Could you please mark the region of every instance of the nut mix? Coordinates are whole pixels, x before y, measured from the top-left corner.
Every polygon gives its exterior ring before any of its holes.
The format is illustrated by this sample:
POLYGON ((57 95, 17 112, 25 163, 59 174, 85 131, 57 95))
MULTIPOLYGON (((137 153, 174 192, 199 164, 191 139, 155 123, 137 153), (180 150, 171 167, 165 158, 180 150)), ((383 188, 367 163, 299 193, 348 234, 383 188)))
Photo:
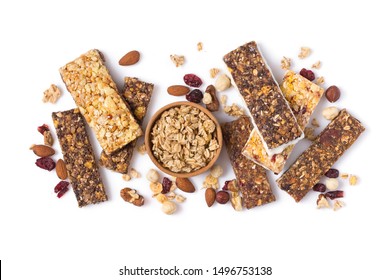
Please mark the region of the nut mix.
POLYGON ((332 84, 325 92, 325 96, 329 102, 335 102, 340 98, 341 92, 340 94, 340 90, 337 86, 333 85, 332 84))

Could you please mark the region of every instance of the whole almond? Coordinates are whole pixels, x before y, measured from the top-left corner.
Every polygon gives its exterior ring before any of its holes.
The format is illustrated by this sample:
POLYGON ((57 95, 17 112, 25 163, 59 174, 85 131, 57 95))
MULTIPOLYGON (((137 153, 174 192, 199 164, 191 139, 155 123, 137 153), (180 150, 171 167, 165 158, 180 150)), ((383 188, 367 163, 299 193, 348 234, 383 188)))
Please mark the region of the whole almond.
POLYGON ((63 180, 67 179, 68 175, 65 162, 61 159, 59 159, 56 164, 56 172, 58 177, 62 180, 63 180))
POLYGON ((138 51, 134 50, 133 50, 124 55, 119 61, 119 65, 126 66, 132 65, 138 62, 140 58, 140 54, 138 51))
POLYGON ((208 206, 209 207, 211 207, 214 203, 216 199, 216 193, 215 189, 211 188, 207 188, 205 192, 205 199, 208 206))
POLYGON ((52 148, 48 146, 44 145, 33 145, 31 148, 32 150, 37 156, 42 157, 46 157, 51 156, 55 154, 55 150, 52 148))
POLYGON ((167 88, 167 92, 171 95, 176 96, 183 96, 189 93, 190 92, 190 88, 186 86, 180 85, 173 85, 167 88))
POLYGON ((191 193, 195 192, 195 188, 193 184, 191 183, 189 179, 185 178, 176 178, 176 184, 178 188, 184 192, 191 193))

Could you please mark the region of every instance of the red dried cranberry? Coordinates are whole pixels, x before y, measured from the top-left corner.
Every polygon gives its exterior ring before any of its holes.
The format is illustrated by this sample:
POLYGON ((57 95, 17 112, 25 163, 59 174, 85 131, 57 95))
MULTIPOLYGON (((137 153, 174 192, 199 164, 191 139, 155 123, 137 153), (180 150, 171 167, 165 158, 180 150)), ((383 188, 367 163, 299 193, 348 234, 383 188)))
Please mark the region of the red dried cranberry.
POLYGON ((191 102, 198 103, 200 103, 202 101, 203 97, 203 93, 198 89, 195 89, 191 91, 191 92, 186 95, 186 99, 191 102))
POLYGON ((315 78, 315 73, 314 75, 313 71, 305 69, 306 68, 302 68, 301 72, 300 70, 300 75, 311 81, 313 81, 315 78))
POLYGON ((43 135, 45 131, 49 131, 49 126, 46 124, 44 124, 42 125, 37 128, 38 132, 39 132, 43 135))
POLYGON ((200 87, 202 85, 202 81, 199 77, 194 74, 186 74, 183 78, 184 82, 189 86, 194 87, 200 87))
POLYGON ((322 183, 318 183, 314 185, 313 190, 319 192, 325 192, 326 190, 326 186, 322 183))
POLYGON ((165 194, 169 192, 171 188, 172 184, 172 182, 169 178, 165 177, 164 177, 162 182, 162 186, 163 188, 161 192, 163 194, 165 194))
POLYGON ((337 191, 330 191, 326 193, 325 194, 326 197, 332 200, 337 198, 341 198, 344 197, 344 192, 340 190, 335 190, 337 191))
POLYGON ((37 166, 43 169, 50 171, 54 169, 56 165, 53 159, 49 157, 41 157, 43 158, 38 158, 35 163, 37 166))
POLYGON ((62 188, 61 191, 58 192, 57 197, 60 198, 70 189, 66 186, 67 187, 62 188))
POLYGON ((331 169, 328 170, 324 175, 329 178, 338 178, 339 174, 339 171, 336 169, 331 168, 331 169))
POLYGON ((54 191, 56 193, 60 192, 63 188, 68 187, 69 183, 70 182, 65 181, 61 181, 55 186, 54 191))

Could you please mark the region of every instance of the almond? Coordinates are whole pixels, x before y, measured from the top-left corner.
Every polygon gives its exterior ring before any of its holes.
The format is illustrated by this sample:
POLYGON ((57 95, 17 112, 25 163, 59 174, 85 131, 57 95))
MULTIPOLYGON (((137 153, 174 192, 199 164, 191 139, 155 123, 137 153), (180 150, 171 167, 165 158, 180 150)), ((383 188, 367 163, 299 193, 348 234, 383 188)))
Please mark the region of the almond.
POLYGON ((184 178, 176 178, 176 184, 178 188, 184 192, 191 193, 195 192, 195 188, 193 184, 188 180, 190 179, 184 178))
POLYGON ((59 159, 56 164, 56 172, 58 177, 62 180, 63 180, 67 179, 68 175, 65 162, 61 159, 59 159))
POLYGON ((138 62, 140 58, 140 54, 138 51, 134 50, 133 50, 124 55, 119 61, 119 65, 126 66, 132 65, 138 62))
POLYGON ((51 156, 55 154, 55 150, 52 148, 48 146, 44 145, 33 145, 31 148, 31 149, 37 156, 42 157, 46 157, 51 156))
POLYGON ((167 92, 171 95, 176 96, 183 96, 189 93, 190 92, 190 88, 186 86, 180 85, 173 85, 167 88, 167 92))
POLYGON ((205 192, 205 199, 208 206, 209 207, 211 207, 214 203, 216 199, 216 193, 215 189, 211 188, 207 188, 205 192))

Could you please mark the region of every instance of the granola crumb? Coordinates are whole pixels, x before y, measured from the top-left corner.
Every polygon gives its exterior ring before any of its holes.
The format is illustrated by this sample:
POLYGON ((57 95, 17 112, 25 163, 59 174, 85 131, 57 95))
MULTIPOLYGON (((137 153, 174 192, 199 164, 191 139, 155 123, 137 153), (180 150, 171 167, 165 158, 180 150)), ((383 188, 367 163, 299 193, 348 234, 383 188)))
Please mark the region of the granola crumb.
POLYGON ((318 197, 317 202, 317 207, 318 209, 323 208, 330 208, 330 207, 329 203, 324 194, 320 194, 318 197))
POLYGON ((140 178, 141 176, 142 175, 133 168, 132 167, 129 173, 130 177, 133 178, 140 178))
POLYGON ((218 68, 211 68, 210 71, 210 76, 211 78, 215 78, 220 71, 218 68))
POLYGON ((226 106, 227 102, 227 96, 226 95, 222 95, 221 100, 222 105, 225 106, 226 106))
POLYGON ((355 175, 351 175, 349 178, 349 184, 352 186, 356 185, 358 180, 357 176, 355 175))
POLYGON ((44 91, 43 102, 45 103, 49 102, 54 104, 54 102, 55 104, 60 97, 61 95, 61 92, 57 86, 53 84, 51 84, 50 88, 44 91))
POLYGON ((224 106, 224 111, 227 115, 235 117, 241 117, 239 116, 245 115, 245 113, 244 109, 240 107, 240 106, 235 103, 234 103, 230 106, 224 106))
POLYGON ((302 59, 303 59, 309 56, 311 52, 311 49, 308 47, 301 47, 300 49, 300 53, 298 55, 299 58, 302 59))
POLYGON ((317 128, 320 127, 318 120, 315 118, 313 118, 311 122, 311 124, 314 125, 312 126, 317 128))
POLYGON ((218 179, 214 177, 210 174, 208 175, 207 175, 203 183, 203 188, 212 188, 216 190, 220 187, 219 186, 218 179))
POLYGON ((197 45, 197 49, 198 51, 202 51, 203 49, 203 43, 202 42, 198 42, 197 45))
POLYGON ((131 180, 131 176, 128 174, 123 174, 122 177, 123 180, 126 181, 130 181, 131 180))
POLYGON ((348 179, 349 175, 348 173, 343 173, 340 175, 341 179, 348 179))
POLYGON ((291 66, 291 58, 288 58, 284 56, 283 57, 281 61, 281 68, 285 70, 289 70, 291 66))
POLYGON ((137 151, 142 155, 145 155, 146 153, 146 146, 144 142, 143 144, 137 147, 137 151))
POLYGON ((315 62, 314 64, 312 64, 311 68, 315 69, 319 69, 321 66, 321 61, 319 61, 315 62))
POLYGON ((306 127, 304 130, 304 132, 305 138, 311 141, 314 141, 316 138, 316 136, 314 132, 315 131, 314 128, 310 127, 306 127))
POLYGON ((345 206, 345 203, 339 200, 336 200, 333 205, 333 210, 336 211, 345 206))
POLYGON ((321 85, 322 83, 323 85, 325 81, 323 76, 321 76, 316 79, 316 84, 321 85))
POLYGON ((176 55, 170 55, 170 57, 172 61, 175 65, 177 67, 178 67, 184 64, 185 58, 183 55, 178 55, 174 54, 176 55))
POLYGON ((54 140, 52 135, 50 131, 48 130, 49 131, 45 131, 43 135, 44 137, 44 144, 49 146, 53 146, 54 140))
POLYGON ((181 195, 177 195, 176 194, 175 199, 177 202, 182 203, 186 200, 186 197, 185 197, 181 195))

